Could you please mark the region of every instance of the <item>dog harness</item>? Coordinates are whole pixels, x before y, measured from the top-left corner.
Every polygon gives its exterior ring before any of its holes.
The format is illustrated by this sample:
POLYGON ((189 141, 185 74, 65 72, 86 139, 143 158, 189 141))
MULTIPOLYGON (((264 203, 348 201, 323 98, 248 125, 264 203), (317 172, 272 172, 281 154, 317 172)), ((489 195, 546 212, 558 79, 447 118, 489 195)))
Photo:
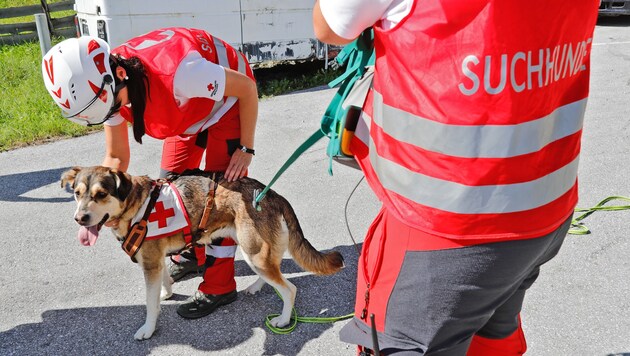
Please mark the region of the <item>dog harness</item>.
MULTIPOLYGON (((156 180, 151 193, 132 220, 130 230, 122 244, 122 248, 130 257, 136 263, 135 255, 145 240, 153 240, 183 232, 186 244, 182 250, 194 247, 199 266, 205 264, 205 247, 196 243, 198 234, 193 235, 190 220, 178 190, 171 182, 164 180, 156 180)), ((212 205, 212 201, 205 205, 212 205)), ((208 216, 205 220, 207 223, 208 216)))

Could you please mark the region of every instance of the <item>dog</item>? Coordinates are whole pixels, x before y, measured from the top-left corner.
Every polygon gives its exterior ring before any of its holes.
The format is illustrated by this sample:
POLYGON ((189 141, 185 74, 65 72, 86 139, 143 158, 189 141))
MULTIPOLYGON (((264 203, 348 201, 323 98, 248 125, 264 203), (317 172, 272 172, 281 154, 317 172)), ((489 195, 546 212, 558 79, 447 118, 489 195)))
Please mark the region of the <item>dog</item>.
MULTIPOLYGON (((304 269, 319 275, 328 275, 336 273, 344 266, 342 255, 336 251, 321 254, 305 239, 296 215, 288 201, 270 189, 257 210, 253 203, 256 192, 261 191, 265 186, 255 179, 244 177, 235 181, 213 179, 207 175, 180 175, 170 182, 179 192, 190 221, 193 235, 198 237, 197 244, 208 244, 218 238, 229 237, 235 240, 243 253, 245 261, 260 278, 245 290, 246 294, 256 294, 267 282, 278 291, 284 302, 281 314, 271 320, 272 326, 280 327, 289 324, 297 288, 282 275, 280 267, 284 252, 288 249, 294 260, 304 269), (203 230, 198 228, 207 201, 214 191, 208 222, 203 230)), ((83 245, 94 245, 102 225, 109 225, 117 239, 122 242, 132 227, 132 218, 138 213, 149 196, 156 181, 146 176, 132 176, 122 171, 100 166, 88 167, 73 167, 61 175, 61 186, 71 185, 77 205, 74 219, 80 226, 79 239, 83 245)), ((172 297, 172 281, 169 276, 165 262, 166 255, 180 252, 186 245, 184 233, 179 232, 159 239, 146 239, 132 258, 136 259, 144 274, 146 286, 146 321, 134 335, 136 340, 150 339, 155 330, 160 307, 160 301, 172 297)))

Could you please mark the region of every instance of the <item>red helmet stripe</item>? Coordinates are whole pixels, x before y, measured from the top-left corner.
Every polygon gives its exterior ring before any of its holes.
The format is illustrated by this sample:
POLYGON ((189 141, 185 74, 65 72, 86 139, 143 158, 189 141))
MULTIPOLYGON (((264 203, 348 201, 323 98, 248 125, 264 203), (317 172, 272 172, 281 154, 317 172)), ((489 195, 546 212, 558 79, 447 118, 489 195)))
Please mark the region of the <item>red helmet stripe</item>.
POLYGON ((106 69, 105 68, 104 58, 105 54, 104 53, 100 53, 93 57, 93 59, 95 64, 100 74, 101 74, 105 73, 106 69))
POLYGON ((93 93, 96 94, 99 92, 100 88, 100 87, 95 85, 95 84, 90 81, 88 81, 89 84, 91 89, 95 92, 93 93))
MULTIPOLYGON (((95 92, 93 93, 96 94, 99 92, 100 88, 101 87, 97 86, 90 81, 88 81, 89 84, 91 89, 95 92)), ((102 90, 104 91, 99 95, 99 99, 103 101, 105 104, 107 101, 107 92, 106 90, 102 90)))
POLYGON ((70 105, 68 100, 66 100, 65 103, 59 103, 63 106, 68 109, 70 109, 70 105))
POLYGON ((101 47, 99 43, 95 40, 93 39, 89 42, 88 47, 88 55, 92 53, 95 50, 100 48, 101 47))
POLYGON ((44 62, 46 71, 49 78, 52 84, 54 85, 54 80, 53 61, 53 56, 51 56, 49 60, 45 60, 44 62))
POLYGON ((62 88, 60 87, 57 91, 53 91, 51 90, 52 93, 59 98, 61 98, 61 92, 62 88))

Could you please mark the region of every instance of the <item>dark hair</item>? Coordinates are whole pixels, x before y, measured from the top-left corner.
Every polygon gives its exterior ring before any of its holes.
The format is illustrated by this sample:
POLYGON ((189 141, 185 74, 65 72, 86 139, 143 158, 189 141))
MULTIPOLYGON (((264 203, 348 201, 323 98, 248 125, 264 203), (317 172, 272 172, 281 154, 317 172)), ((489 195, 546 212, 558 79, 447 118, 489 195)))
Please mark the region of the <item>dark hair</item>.
MULTIPOLYGON (((142 137, 145 133, 144 116, 147 97, 150 101, 149 82, 143 64, 137 57, 133 57, 126 59, 119 56, 112 56, 113 60, 112 71, 115 71, 115 67, 119 66, 125 69, 128 77, 125 81, 126 86, 128 89, 128 97, 131 104, 131 109, 133 116, 133 131, 135 140, 139 143, 142 143, 142 137)), ((120 81, 115 75, 116 86, 120 81)))

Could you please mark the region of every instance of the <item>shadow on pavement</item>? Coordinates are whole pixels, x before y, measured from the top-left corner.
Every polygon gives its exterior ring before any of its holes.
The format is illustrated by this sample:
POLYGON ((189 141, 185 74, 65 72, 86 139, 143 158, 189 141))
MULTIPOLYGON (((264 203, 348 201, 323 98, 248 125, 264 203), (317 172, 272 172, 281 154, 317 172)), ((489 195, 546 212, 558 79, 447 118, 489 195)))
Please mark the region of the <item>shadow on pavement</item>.
POLYGON ((597 26, 614 27, 625 27, 630 26, 630 15, 621 15, 617 16, 599 16, 597 22, 597 26))
MULTIPOLYGON (((101 355, 148 355, 155 349, 172 345, 187 345, 201 352, 220 352, 236 348, 256 334, 265 333, 264 343, 247 355, 261 354, 266 355, 295 355, 310 341, 318 337, 333 324, 299 324, 291 334, 276 335, 263 326, 266 315, 280 312, 283 303, 270 286, 266 285, 257 295, 245 295, 243 291, 239 291, 237 301, 219 309, 208 317, 192 320, 181 319, 176 313, 176 307, 182 298, 162 302, 162 308, 156 332, 151 339, 140 342, 133 339, 133 334, 145 321, 145 305, 117 306, 53 310, 44 311, 41 322, 18 325, 11 329, 0 333, 0 349, 15 355, 55 355, 68 354, 101 355)), ((357 258, 355 246, 342 246, 334 248, 343 254, 347 267, 335 275, 322 277, 309 274, 296 277, 287 276, 289 280, 297 286, 298 292, 295 306, 299 316, 317 316, 326 317, 347 315, 352 312, 354 305, 357 258)), ((282 266, 284 274, 302 271, 290 261, 285 259, 282 266)), ((238 269, 245 269, 242 264, 238 269)))
POLYGON ((22 196, 22 195, 35 189, 43 187, 56 182, 59 184, 61 174, 70 167, 60 168, 38 171, 20 173, 0 176, 0 201, 15 202, 40 202, 55 203, 73 201, 71 194, 67 197, 51 197, 47 198, 43 197, 38 198, 22 196))

